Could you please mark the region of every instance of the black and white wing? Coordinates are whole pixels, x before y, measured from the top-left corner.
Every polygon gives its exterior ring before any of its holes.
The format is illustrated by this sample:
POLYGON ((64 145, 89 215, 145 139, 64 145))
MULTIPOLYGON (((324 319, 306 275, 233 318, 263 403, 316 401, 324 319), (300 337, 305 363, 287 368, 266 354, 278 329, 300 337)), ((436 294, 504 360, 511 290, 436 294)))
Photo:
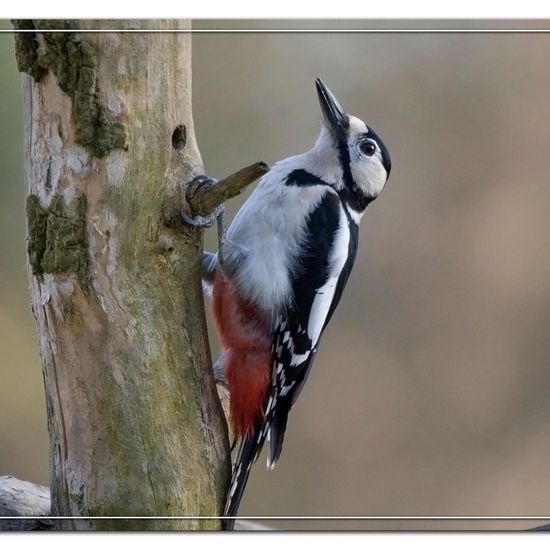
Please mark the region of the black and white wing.
POLYGON ((346 212, 337 194, 327 189, 323 198, 308 218, 306 235, 300 268, 293 278, 294 301, 277 319, 272 348, 272 383, 270 396, 266 408, 266 422, 263 435, 269 439, 268 468, 274 467, 280 455, 289 412, 301 391, 308 375, 323 331, 330 319, 339 301, 353 264, 357 249, 358 227, 346 212))

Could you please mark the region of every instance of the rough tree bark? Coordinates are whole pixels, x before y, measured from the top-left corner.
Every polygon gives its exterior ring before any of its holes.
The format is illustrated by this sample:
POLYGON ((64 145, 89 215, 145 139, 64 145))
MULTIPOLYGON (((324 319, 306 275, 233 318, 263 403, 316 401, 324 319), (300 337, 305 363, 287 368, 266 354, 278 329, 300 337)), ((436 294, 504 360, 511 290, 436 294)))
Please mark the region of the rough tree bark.
MULTIPOLYGON (((46 487, 40 486, 30 482, 17 479, 12 476, 0 476, 0 516, 5 519, 0 520, 0 531, 50 531, 55 529, 57 523, 51 519, 50 490, 46 487), (20 519, 24 516, 28 519, 20 519)), ((234 530, 245 531, 259 531, 271 530, 270 528, 258 523, 244 520, 236 520, 234 530)))
MULTIPOLYGON (((230 468, 227 428, 212 374, 199 273, 203 231, 180 224, 177 186, 203 171, 194 133, 191 109, 191 37, 189 33, 81 33, 80 28, 189 29, 189 21, 155 21, 15 22, 19 28, 46 30, 69 24, 74 33, 35 32, 16 34, 16 53, 23 76, 27 196, 28 248, 32 302, 43 365, 50 444, 50 483, 53 515, 86 516, 216 516, 222 512, 230 468)), ((219 529, 219 520, 141 520, 131 521, 79 520, 62 522, 65 529, 219 529)))

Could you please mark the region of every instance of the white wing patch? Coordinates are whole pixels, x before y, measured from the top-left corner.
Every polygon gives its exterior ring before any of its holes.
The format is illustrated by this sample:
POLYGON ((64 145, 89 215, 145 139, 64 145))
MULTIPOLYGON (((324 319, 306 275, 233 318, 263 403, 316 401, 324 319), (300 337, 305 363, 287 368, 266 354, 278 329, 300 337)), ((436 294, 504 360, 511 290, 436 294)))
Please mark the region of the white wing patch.
POLYGON ((333 248, 329 262, 329 270, 330 276, 326 283, 316 291, 316 295, 313 302, 309 318, 307 330, 308 335, 312 343, 312 349, 316 346, 318 340, 333 300, 338 279, 348 257, 348 252, 350 237, 349 225, 346 214, 340 205, 340 223, 334 241, 333 248))
MULTIPOLYGON (((290 351, 292 358, 291 356, 290 366, 296 366, 302 364, 309 356, 312 350, 307 350, 305 353, 299 354, 294 353, 295 346, 294 341, 290 330, 286 330, 283 335, 282 344, 277 345, 276 352, 279 357, 282 352, 282 345, 286 345, 286 348, 290 351)), ((283 368, 283 364, 279 362, 277 370, 277 375, 281 374, 283 368)), ((298 328, 298 333, 305 333, 305 331, 300 325, 298 328)), ((284 329, 286 325, 286 322, 285 325, 281 325, 281 329, 284 329)))
POLYGON ((316 344, 322 329, 333 299, 338 277, 331 277, 323 286, 316 291, 316 295, 313 302, 309 318, 308 327, 307 331, 313 348, 316 344))

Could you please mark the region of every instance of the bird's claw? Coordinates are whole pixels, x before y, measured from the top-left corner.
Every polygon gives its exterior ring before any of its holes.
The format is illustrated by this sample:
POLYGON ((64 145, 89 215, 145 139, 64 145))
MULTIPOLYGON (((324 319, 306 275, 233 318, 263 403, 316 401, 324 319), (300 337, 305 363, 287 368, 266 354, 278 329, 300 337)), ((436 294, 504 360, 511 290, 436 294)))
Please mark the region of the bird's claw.
POLYGON ((215 184, 218 180, 203 174, 200 174, 193 178, 189 184, 189 186, 194 188, 195 191, 206 185, 210 186, 215 184))
MULTIPOLYGON (((181 216, 184 222, 194 227, 207 228, 213 226, 217 219, 221 216, 223 216, 224 210, 223 204, 216 207, 212 212, 205 216, 195 215, 197 216, 192 216, 182 209, 181 212, 181 216)), ((195 177, 188 185, 189 192, 192 197, 200 189, 205 186, 210 186, 215 184, 218 180, 202 174, 195 177)))
POLYGON ((180 213, 182 218, 184 222, 190 225, 195 227, 208 228, 213 226, 216 221, 224 212, 224 205, 222 204, 216 207, 211 213, 206 216, 191 216, 182 209, 180 213))

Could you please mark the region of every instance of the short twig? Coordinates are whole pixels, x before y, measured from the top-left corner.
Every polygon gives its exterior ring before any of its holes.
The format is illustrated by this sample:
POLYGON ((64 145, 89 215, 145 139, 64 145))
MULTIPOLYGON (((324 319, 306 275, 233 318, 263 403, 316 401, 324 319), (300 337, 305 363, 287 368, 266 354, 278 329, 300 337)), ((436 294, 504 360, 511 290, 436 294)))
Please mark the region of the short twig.
POLYGON ((216 182, 209 185, 202 183, 195 184, 192 182, 186 187, 186 198, 194 215, 205 216, 210 213, 219 205, 241 193, 247 186, 268 172, 270 168, 263 162, 257 162, 238 171, 216 182))

